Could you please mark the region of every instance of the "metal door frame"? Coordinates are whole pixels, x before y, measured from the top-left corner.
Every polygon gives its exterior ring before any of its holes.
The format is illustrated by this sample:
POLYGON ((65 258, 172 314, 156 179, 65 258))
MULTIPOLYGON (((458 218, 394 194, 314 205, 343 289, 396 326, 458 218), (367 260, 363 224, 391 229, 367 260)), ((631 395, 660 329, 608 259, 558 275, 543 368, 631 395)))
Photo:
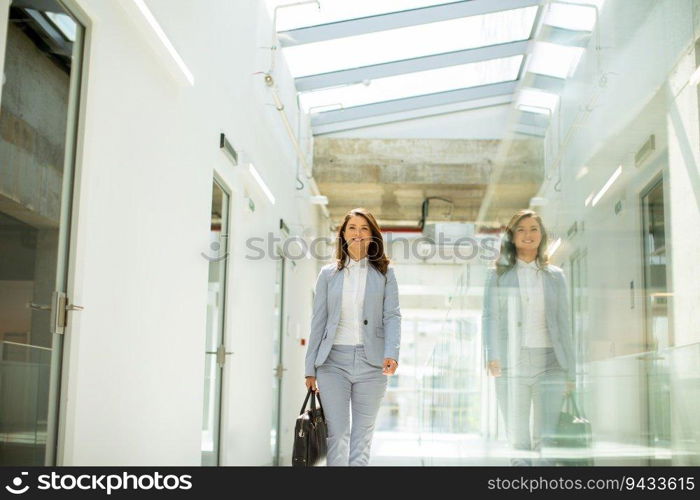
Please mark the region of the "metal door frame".
POLYGON ((278 362, 279 367, 273 376, 278 377, 278 384, 276 398, 277 409, 276 436, 275 450, 272 459, 272 464, 277 467, 280 463, 280 442, 282 422, 281 416, 282 410, 282 390, 283 374, 284 370, 283 366, 285 321, 285 290, 286 282, 287 260, 281 247, 277 246, 276 250, 277 254, 281 261, 280 300, 280 312, 278 330, 276 338, 279 347, 278 362))
POLYGON ((228 262, 229 260, 231 223, 232 191, 222 177, 216 172, 214 172, 213 179, 213 184, 217 185, 227 197, 226 205, 222 211, 222 218, 225 214, 226 228, 226 258, 223 259, 224 267, 222 274, 223 278, 223 285, 221 289, 222 296, 221 329, 221 335, 219 349, 223 349, 223 354, 224 364, 218 368, 220 377, 217 414, 217 426, 216 445, 217 449, 216 458, 216 465, 221 466, 223 442, 221 438, 222 431, 224 389, 225 381, 225 364, 226 356, 233 353, 226 351, 227 311, 227 304, 230 267, 228 262))

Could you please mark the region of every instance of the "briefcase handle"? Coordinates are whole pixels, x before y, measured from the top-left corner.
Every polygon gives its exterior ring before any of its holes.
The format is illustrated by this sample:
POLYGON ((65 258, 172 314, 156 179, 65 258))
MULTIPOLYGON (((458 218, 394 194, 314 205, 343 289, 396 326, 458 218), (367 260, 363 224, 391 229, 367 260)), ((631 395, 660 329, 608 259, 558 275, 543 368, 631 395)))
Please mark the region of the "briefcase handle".
POLYGON ((573 411, 573 416, 580 418, 584 418, 577 405, 573 392, 571 392, 565 395, 564 408, 567 409, 570 407, 573 411))
POLYGON ((305 412, 307 404, 309 400, 309 397, 311 397, 311 411, 317 410, 316 401, 317 396, 320 407, 321 414, 325 420, 325 415, 323 410, 323 406, 321 401, 320 394, 316 394, 316 392, 311 388, 309 388, 301 409, 299 414, 301 415, 305 412))

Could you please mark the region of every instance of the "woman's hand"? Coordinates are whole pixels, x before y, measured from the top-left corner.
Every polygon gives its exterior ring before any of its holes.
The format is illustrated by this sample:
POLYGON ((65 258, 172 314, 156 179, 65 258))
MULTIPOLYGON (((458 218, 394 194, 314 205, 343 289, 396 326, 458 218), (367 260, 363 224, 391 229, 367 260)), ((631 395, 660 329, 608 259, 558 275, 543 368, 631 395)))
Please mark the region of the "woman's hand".
POLYGON ((312 388, 314 392, 317 393, 319 392, 316 380, 316 377, 311 376, 307 376, 306 378, 305 376, 305 384, 307 388, 307 390, 312 388))
POLYGON ((382 373, 389 376, 394 374, 398 366, 398 362, 395 360, 391 358, 384 358, 383 365, 383 371, 382 373))
POLYGON ((492 360, 487 365, 490 375, 496 377, 500 377, 501 375, 501 365, 499 360, 492 360))

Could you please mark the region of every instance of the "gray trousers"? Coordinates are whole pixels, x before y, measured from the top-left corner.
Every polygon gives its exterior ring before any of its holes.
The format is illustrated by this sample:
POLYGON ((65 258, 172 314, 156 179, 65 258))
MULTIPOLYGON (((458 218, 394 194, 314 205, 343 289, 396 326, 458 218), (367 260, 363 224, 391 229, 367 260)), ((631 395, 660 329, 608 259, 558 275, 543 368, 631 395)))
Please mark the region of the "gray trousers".
POLYGON ((369 364, 366 358, 363 346, 334 345, 324 363, 317 367, 317 380, 328 428, 327 446, 328 444, 327 466, 367 466, 369 461, 370 450, 375 423, 382 399, 386 391, 388 377, 382 374, 382 368, 369 364))
MULTIPOLYGON (((555 434, 566 388, 566 374, 559 364, 552 348, 521 348, 518 359, 512 366, 502 369, 502 375, 496 378, 497 401, 503 416, 509 442, 514 449, 541 451, 542 445, 549 446, 555 434), (531 437, 530 428, 530 421, 531 409, 533 423, 531 437)), ((514 458, 510 461, 514 465, 534 465, 529 459, 514 458)), ((534 463, 541 465, 553 465, 553 461, 541 458, 534 463)))

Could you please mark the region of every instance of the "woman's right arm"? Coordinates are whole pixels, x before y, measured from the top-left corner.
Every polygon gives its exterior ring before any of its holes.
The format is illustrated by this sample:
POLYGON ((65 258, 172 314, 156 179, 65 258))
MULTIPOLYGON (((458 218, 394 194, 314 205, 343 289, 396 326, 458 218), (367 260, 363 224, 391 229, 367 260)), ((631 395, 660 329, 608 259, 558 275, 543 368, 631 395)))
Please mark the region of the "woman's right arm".
MULTIPOLYGON (((316 282, 309 342, 305 359, 305 377, 315 377, 316 371, 314 364, 319 348, 327 321, 327 283, 326 274, 322 268, 319 274, 316 282)), ((307 379, 307 388, 308 386, 308 378, 307 379)))

